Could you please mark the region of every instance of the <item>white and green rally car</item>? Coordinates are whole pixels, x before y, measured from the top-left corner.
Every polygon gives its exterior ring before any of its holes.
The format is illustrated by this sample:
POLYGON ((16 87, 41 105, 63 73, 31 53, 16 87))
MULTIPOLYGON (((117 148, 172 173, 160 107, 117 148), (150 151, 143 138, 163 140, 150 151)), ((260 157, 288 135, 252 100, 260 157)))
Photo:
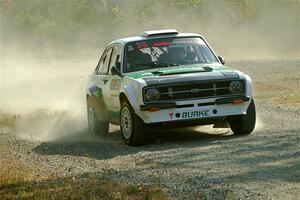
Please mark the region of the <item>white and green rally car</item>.
POLYGON ((255 126, 256 117, 255 106, 252 94, 252 82, 249 76, 226 66, 223 58, 216 55, 205 39, 200 34, 180 33, 175 30, 161 30, 145 32, 139 36, 121 39, 109 43, 100 59, 99 63, 90 78, 86 92, 88 120, 90 130, 99 134, 108 134, 109 123, 120 125, 123 138, 127 145, 139 145, 144 143, 149 135, 147 130, 166 127, 192 126, 214 124, 219 127, 229 126, 235 134, 250 134, 255 126))

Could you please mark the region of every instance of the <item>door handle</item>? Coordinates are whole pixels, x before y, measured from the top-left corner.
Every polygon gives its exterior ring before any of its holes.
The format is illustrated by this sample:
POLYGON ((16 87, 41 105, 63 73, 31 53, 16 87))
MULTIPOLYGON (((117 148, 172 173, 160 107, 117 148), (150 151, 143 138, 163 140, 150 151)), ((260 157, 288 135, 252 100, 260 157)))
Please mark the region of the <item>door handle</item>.
POLYGON ((106 79, 104 79, 103 82, 105 84, 109 81, 106 79))

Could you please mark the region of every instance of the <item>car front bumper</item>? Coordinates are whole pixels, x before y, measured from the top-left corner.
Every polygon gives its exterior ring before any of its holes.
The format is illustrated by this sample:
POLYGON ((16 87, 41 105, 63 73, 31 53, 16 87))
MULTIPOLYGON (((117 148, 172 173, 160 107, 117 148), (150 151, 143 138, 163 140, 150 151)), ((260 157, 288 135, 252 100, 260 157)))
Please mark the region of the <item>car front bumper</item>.
POLYGON ((246 114, 247 109, 250 103, 250 97, 246 96, 234 96, 236 97, 212 98, 214 99, 193 100, 174 102, 154 104, 141 105, 140 109, 137 113, 145 123, 169 122, 173 122, 187 120, 193 120, 198 119, 198 120, 210 118, 214 118, 246 114))

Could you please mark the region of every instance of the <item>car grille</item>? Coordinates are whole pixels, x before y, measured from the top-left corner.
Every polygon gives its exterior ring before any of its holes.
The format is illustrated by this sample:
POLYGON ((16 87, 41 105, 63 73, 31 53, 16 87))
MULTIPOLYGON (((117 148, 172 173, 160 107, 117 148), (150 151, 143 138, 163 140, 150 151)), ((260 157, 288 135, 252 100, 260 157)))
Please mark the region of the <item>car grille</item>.
MULTIPOLYGON (((149 87, 145 88, 144 92, 151 88, 155 88, 159 90, 160 94, 160 95, 159 99, 155 102, 160 102, 178 100, 194 99, 209 98, 223 96, 234 95, 230 92, 229 88, 229 85, 231 81, 227 80, 226 80, 221 81, 208 82, 194 83, 179 84, 171 85, 162 85, 151 87, 149 87)), ((143 100, 147 103, 148 103, 145 99, 143 100)))

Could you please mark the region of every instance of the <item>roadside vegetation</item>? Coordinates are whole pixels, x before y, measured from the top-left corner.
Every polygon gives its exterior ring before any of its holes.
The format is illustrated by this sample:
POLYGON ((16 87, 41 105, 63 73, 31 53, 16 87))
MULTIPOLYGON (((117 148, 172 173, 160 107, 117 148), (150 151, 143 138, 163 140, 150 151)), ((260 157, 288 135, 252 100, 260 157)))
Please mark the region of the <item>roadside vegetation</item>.
POLYGON ((68 53, 71 55, 86 52, 85 56, 99 49, 113 39, 135 35, 147 30, 170 28, 175 28, 183 32, 197 32, 207 37, 219 52, 224 50, 223 57, 243 52, 248 58, 253 54, 262 56, 270 53, 282 56, 299 55, 298 41, 299 28, 298 24, 300 17, 298 10, 299 1, 276 1, 268 0, 262 1, 240 0, 225 0, 221 1, 199 0, 163 0, 142 1, 136 0, 127 1, 117 0, 68 0, 64 1, 56 0, 4 0, 0 3, 2 41, 5 46, 10 45, 20 48, 25 48, 38 54, 50 51, 65 58, 68 53), (284 43, 278 43, 278 38, 284 38, 284 43), (235 50, 228 46, 235 46, 235 50), (264 41, 263 45, 260 41, 264 41))
POLYGON ((45 178, 39 178, 33 175, 37 174, 37 170, 32 166, 29 168, 23 165, 17 158, 17 156, 5 156, 0 159, 1 163, 0 168, 0 199, 101 199, 105 200, 116 199, 140 199, 153 200, 170 199, 164 190, 157 186, 151 187, 147 187, 135 185, 128 183, 123 183, 112 181, 102 177, 100 177, 96 174, 83 174, 79 176, 65 177, 56 177, 55 175, 45 178))

